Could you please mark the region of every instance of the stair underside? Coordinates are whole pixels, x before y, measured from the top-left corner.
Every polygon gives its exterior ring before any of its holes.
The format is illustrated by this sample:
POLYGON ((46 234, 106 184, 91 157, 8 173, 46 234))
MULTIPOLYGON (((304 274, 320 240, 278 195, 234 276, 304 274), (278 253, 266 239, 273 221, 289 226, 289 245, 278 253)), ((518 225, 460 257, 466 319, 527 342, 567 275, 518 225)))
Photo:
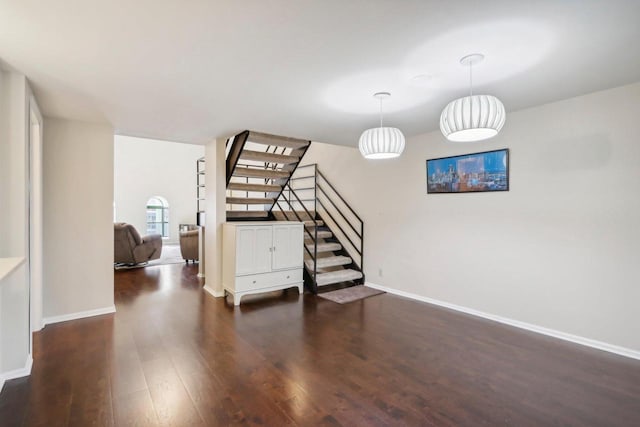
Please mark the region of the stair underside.
POLYGON ((274 198, 255 198, 233 197, 226 197, 226 204, 252 204, 256 205, 263 204, 268 204, 270 205, 274 203, 274 198))
POLYGON ((282 164, 289 164, 296 163, 301 159, 297 156, 271 153, 247 150, 243 150, 240 154, 240 159, 253 161, 273 163, 282 164))
POLYGON ((359 279, 363 277, 363 275, 360 271, 349 269, 344 269, 326 273, 317 274, 316 278, 316 282, 318 286, 322 286, 337 283, 351 281, 359 279))
MULTIPOLYGON (((342 249, 342 246, 338 243, 318 243, 317 246, 317 251, 318 253, 325 252, 329 252, 338 251, 342 249)), ((312 243, 310 244, 306 244, 307 249, 313 254, 314 252, 314 244, 312 243)))
POLYGON ((275 179, 288 178, 290 173, 291 172, 266 169, 262 169, 243 167, 236 167, 233 173, 233 176, 240 177, 260 178, 275 179))
MULTIPOLYGON (((317 258, 316 269, 320 269, 325 268, 351 264, 353 260, 349 257, 345 256, 330 256, 332 257, 317 258)), ((305 261, 306 267, 311 271, 313 271, 314 265, 312 258, 305 261)))
POLYGON ((263 145, 267 145, 283 147, 294 149, 301 149, 307 147, 311 141, 273 135, 250 131, 249 135, 247 140, 251 142, 263 145))
POLYGON ((245 219, 258 218, 268 218, 268 211, 256 211, 226 211, 226 216, 229 220, 229 218, 245 219))
POLYGON ((283 187, 276 185, 260 184, 256 184, 240 183, 230 182, 227 188, 228 190, 241 191, 266 192, 280 192, 283 187))

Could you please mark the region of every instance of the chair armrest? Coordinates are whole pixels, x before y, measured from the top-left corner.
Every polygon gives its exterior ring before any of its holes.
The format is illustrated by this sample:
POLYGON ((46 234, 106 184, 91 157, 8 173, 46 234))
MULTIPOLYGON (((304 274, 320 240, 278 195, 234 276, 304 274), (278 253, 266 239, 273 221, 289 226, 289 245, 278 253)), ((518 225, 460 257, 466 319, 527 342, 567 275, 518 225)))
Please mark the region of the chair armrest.
POLYGON ((197 237, 199 233, 199 230, 195 229, 196 230, 192 230, 184 231, 180 232, 180 237, 188 237, 193 236, 197 237))

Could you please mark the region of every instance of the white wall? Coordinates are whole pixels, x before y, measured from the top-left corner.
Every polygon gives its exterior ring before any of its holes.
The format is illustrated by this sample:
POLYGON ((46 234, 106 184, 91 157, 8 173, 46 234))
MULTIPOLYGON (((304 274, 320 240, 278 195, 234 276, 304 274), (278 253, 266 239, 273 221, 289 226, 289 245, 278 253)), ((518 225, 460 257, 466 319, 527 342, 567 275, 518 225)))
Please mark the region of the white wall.
MULTIPOLYGON (((8 74, 0 69, 0 202, 0 218, 7 218, 9 214, 9 173, 8 158, 10 150, 9 135, 9 110, 10 106, 9 91, 9 79, 8 74)), ((8 245, 9 239, 8 234, 9 226, 8 221, 0 221, 0 257, 4 257, 9 256, 8 251, 8 245)))
POLYGON ((398 159, 386 161, 369 161, 362 159, 357 149, 314 143, 302 163, 319 163, 320 168, 365 220, 365 272, 367 281, 394 289, 630 349, 640 352, 640 228, 638 224, 640 208, 640 142, 640 87, 639 83, 508 114, 502 133, 491 141, 476 143, 448 143, 438 131, 408 139, 405 153, 398 159), (471 194, 426 194, 425 159, 496 149, 510 148, 510 192, 471 194))
POLYGON ((169 202, 169 238, 165 243, 178 243, 178 225, 182 223, 196 224, 196 160, 204 156, 205 150, 202 146, 122 136, 116 136, 114 156, 114 192, 116 208, 116 221, 131 223, 142 235, 146 235, 146 203, 153 196, 163 196, 169 202))
POLYGON ((114 303, 113 286, 113 212, 112 208, 113 192, 113 130, 111 126, 59 119, 45 118, 43 151, 44 161, 44 276, 43 309, 46 323, 53 318, 93 310, 112 310, 114 303))

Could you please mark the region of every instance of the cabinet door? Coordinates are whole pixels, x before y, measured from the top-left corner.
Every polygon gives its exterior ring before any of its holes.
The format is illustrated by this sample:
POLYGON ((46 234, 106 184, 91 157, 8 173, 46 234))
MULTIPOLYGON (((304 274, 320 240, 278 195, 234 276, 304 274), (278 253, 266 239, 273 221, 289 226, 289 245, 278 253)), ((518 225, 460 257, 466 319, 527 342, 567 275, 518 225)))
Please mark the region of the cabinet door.
POLYGON ((271 252, 273 238, 272 233, 272 227, 268 226, 262 226, 248 227, 241 226, 237 228, 236 249, 236 276, 244 275, 262 273, 271 271, 271 252))
POLYGON ((274 270, 297 268, 301 268, 303 264, 303 229, 302 224, 297 224, 293 225, 273 225, 273 244, 274 248, 272 265, 274 270))

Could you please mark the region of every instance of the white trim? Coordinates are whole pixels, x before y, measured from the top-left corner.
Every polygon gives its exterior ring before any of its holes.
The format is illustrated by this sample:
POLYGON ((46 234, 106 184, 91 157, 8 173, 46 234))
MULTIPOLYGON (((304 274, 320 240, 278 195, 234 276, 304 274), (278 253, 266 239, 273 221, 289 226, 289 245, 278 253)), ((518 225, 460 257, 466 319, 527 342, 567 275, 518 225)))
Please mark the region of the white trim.
POLYGON ((0 393, 4 385, 5 381, 23 377, 30 376, 33 363, 32 355, 28 354, 26 359, 24 368, 20 368, 0 374, 0 393))
POLYGON ((90 317, 107 314, 115 313, 116 311, 115 305, 112 306, 96 309, 62 315, 49 317, 43 319, 43 327, 49 324, 68 321, 73 320, 90 317))
POLYGON ((226 296, 225 295, 224 291, 219 292, 214 290, 206 285, 203 287, 206 292, 217 298, 222 297, 226 296))
POLYGON ((366 282, 366 286, 400 296, 419 301, 443 307, 475 316, 545 335, 593 348, 627 357, 640 360, 640 351, 635 350, 599 341, 532 324, 511 319, 465 307, 407 292, 385 287, 374 283, 366 282))

